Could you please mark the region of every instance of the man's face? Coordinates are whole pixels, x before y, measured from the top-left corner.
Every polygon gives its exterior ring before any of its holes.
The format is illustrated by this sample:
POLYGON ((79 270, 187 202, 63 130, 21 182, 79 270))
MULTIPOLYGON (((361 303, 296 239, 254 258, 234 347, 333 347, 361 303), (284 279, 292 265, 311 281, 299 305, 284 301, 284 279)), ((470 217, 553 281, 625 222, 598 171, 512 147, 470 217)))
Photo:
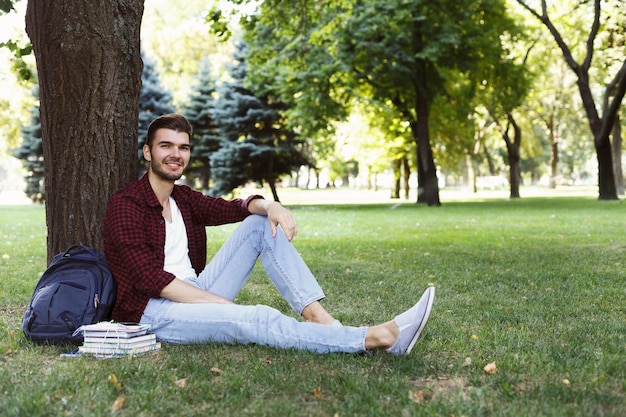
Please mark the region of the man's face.
POLYGON ((159 177, 165 180, 172 181, 178 180, 183 174, 184 170, 188 164, 190 159, 190 150, 189 137, 186 132, 178 132, 168 129, 158 129, 155 133, 154 140, 151 147, 144 145, 143 149, 144 157, 149 163, 151 171, 159 177))

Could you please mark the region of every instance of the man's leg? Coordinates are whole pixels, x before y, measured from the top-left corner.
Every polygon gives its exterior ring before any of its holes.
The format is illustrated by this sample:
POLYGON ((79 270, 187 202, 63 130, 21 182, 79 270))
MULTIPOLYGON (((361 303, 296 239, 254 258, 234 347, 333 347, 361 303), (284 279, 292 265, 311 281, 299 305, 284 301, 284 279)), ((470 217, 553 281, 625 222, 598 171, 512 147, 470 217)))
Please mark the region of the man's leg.
POLYGON ((318 301, 325 297, 322 289, 292 244, 288 241, 280 228, 275 239, 271 234, 271 229, 265 216, 252 215, 245 219, 229 238, 203 271, 195 282, 200 287, 231 300, 235 298, 249 277, 256 262, 259 257, 268 275, 281 294, 297 313, 301 314, 306 320, 324 324, 332 324, 335 320, 324 309, 318 301))
POLYGON ((419 337, 429 318, 434 299, 435 289, 430 286, 413 307, 398 315, 393 320, 371 327, 360 327, 346 326, 334 327, 313 323, 303 323, 282 314, 276 309, 264 305, 244 306, 232 304, 204 304, 178 303, 162 298, 150 299, 140 322, 152 324, 152 330, 161 341, 184 344, 205 343, 236 343, 247 344, 252 343, 286 349, 292 348, 311 351, 319 353, 342 352, 350 353, 383 348, 392 354, 405 355, 409 354, 419 337))
POLYGON ((333 327, 312 323, 302 322, 282 314, 276 309, 266 306, 246 306, 230 304, 201 304, 179 303, 164 299, 150 299, 140 322, 152 324, 152 330, 162 342, 186 344, 218 343, 233 344, 256 344, 278 348, 306 350, 319 353, 340 352, 352 353, 365 351, 366 338, 368 331, 368 327, 333 327))

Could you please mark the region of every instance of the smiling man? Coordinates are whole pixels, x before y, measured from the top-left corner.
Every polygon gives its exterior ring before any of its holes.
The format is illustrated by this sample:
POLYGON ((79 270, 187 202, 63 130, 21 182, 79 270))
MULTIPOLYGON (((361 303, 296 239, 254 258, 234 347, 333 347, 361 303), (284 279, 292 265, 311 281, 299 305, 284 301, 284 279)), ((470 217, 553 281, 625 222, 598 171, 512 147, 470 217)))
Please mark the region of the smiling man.
POLYGON ((270 202, 257 195, 242 199, 227 200, 204 195, 176 182, 183 174, 190 160, 192 126, 182 115, 170 114, 155 119, 149 127, 143 153, 149 164, 148 173, 113 196, 108 205, 104 228, 105 255, 117 284, 117 298, 112 317, 115 321, 148 323, 161 341, 175 343, 253 343, 280 348, 296 348, 320 353, 337 352, 359 352, 376 349, 384 349, 393 354, 409 354, 428 320, 434 299, 434 288, 428 288, 415 306, 390 321, 371 327, 342 326, 319 302, 326 296, 291 242, 297 234, 297 223, 292 213, 277 202, 270 202), (305 321, 300 321, 287 316, 275 309, 264 305, 246 306, 232 302, 247 280, 259 258, 268 276, 288 303, 305 321), (207 246, 206 227, 242 222, 209 263, 205 266, 207 246))

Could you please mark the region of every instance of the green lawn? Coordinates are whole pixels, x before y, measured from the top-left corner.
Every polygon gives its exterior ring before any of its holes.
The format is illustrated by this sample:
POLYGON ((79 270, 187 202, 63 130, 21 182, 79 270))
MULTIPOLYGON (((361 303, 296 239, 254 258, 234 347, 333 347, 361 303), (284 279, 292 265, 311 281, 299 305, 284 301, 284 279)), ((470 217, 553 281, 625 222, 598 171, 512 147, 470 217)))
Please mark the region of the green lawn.
MULTIPOLYGON (((21 329, 21 317, 40 273, 45 269, 45 215, 43 207, 0 207, 0 416, 109 416, 117 398, 118 416, 190 416, 194 415, 259 416, 626 416, 626 205, 618 201, 602 202, 590 197, 531 197, 515 201, 503 200, 445 202, 441 208, 429 208, 413 204, 305 205, 291 207, 299 220, 300 232, 295 243, 328 294, 324 305, 345 324, 371 324, 387 320, 414 303, 429 283, 437 286, 437 297, 427 329, 409 357, 394 357, 381 352, 364 355, 333 354, 321 355, 251 346, 165 346, 160 353, 134 358, 100 360, 59 358, 62 348, 38 346, 25 342, 21 329), (494 361, 498 371, 488 375, 482 367, 494 361)), ((265 303, 290 313, 259 268, 239 298, 240 303, 265 303)), ((215 251, 234 226, 209 230, 209 251, 215 251)))

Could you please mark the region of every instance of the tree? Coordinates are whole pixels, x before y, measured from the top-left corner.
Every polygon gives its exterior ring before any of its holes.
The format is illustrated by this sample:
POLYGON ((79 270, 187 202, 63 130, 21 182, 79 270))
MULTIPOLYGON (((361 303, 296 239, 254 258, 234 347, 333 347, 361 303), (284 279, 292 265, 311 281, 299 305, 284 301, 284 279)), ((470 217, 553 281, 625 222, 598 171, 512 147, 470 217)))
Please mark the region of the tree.
POLYGON ((324 121, 336 115, 345 116, 345 112, 322 111, 326 105, 328 109, 344 106, 354 96, 385 102, 389 101, 409 124, 416 147, 419 188, 417 202, 440 205, 436 165, 434 161, 429 122, 432 102, 440 95, 445 95, 445 76, 472 72, 486 50, 499 50, 501 46, 499 36, 512 22, 505 17, 503 0, 433 2, 409 0, 380 0, 308 2, 287 2, 275 0, 261 3, 255 15, 245 20, 248 40, 251 44, 252 82, 256 85, 268 85, 280 92, 281 97, 294 107, 288 113, 301 116, 308 112, 315 112, 315 119, 324 121))
POLYGON ((137 176, 136 150, 137 146, 138 107, 142 68, 139 39, 143 0, 126 0, 122 2, 89 2, 29 0, 26 13, 26 31, 32 43, 38 70, 41 102, 40 110, 45 172, 46 196, 46 217, 48 229, 48 259, 77 241, 101 249, 102 224, 109 196, 137 176))
POLYGON ((284 104, 274 96, 270 94, 258 97, 244 86, 243 82, 246 76, 247 63, 245 59, 247 50, 244 43, 240 43, 234 57, 236 65, 231 66, 230 73, 233 81, 224 84, 219 90, 219 96, 212 115, 223 137, 220 149, 211 155, 210 162, 215 183, 210 192, 215 195, 230 193, 233 189, 250 181, 265 182, 270 186, 275 201, 279 201, 275 183, 281 175, 288 174, 307 163, 298 148, 297 135, 286 127, 286 122, 281 113, 284 109, 284 104))
POLYGON ((186 174, 190 181, 196 181, 200 189, 209 190, 211 181, 211 171, 210 158, 211 154, 219 149, 221 141, 217 126, 212 115, 215 106, 216 94, 216 86, 211 71, 209 61, 206 57, 202 62, 191 95, 183 106, 182 112, 190 122, 193 128, 191 155, 191 161, 186 174))
MULTIPOLYGON (((44 167, 39 105, 38 102, 31 110, 31 120, 29 125, 23 127, 21 132, 23 140, 20 146, 13 150, 13 155, 17 158, 22 160, 22 164, 26 171, 25 179, 26 181, 26 187, 25 194, 34 202, 41 203, 45 202, 44 167)), ((33 88, 33 95, 38 99, 39 97, 38 86, 33 88)))
MULTIPOLYGON (((541 11, 538 11, 523 0, 516 1, 535 17, 548 29, 558 45, 569 68, 576 74, 578 88, 588 120, 592 135, 598 163, 599 200, 609 200, 618 199, 617 195, 610 138, 611 131, 614 127, 622 100, 626 91, 626 58, 621 45, 622 51, 615 66, 617 71, 607 85, 604 96, 607 104, 603 108, 601 116, 594 100, 590 79, 590 71, 594 54, 594 43, 601 29, 601 0, 593 0, 592 10, 587 10, 587 2, 581 2, 580 6, 586 16, 588 13, 593 16, 586 39, 582 61, 577 61, 574 56, 573 47, 567 44, 549 16, 548 7, 546 0, 541 0, 541 11)), ((618 6, 615 10, 621 10, 618 6)))
POLYGON ((140 162, 144 161, 142 148, 146 137, 149 124, 158 116, 175 112, 175 108, 172 103, 172 94, 161 83, 154 61, 148 58, 142 52, 142 59, 144 63, 142 74, 142 80, 140 92, 138 122, 138 157, 140 162))

